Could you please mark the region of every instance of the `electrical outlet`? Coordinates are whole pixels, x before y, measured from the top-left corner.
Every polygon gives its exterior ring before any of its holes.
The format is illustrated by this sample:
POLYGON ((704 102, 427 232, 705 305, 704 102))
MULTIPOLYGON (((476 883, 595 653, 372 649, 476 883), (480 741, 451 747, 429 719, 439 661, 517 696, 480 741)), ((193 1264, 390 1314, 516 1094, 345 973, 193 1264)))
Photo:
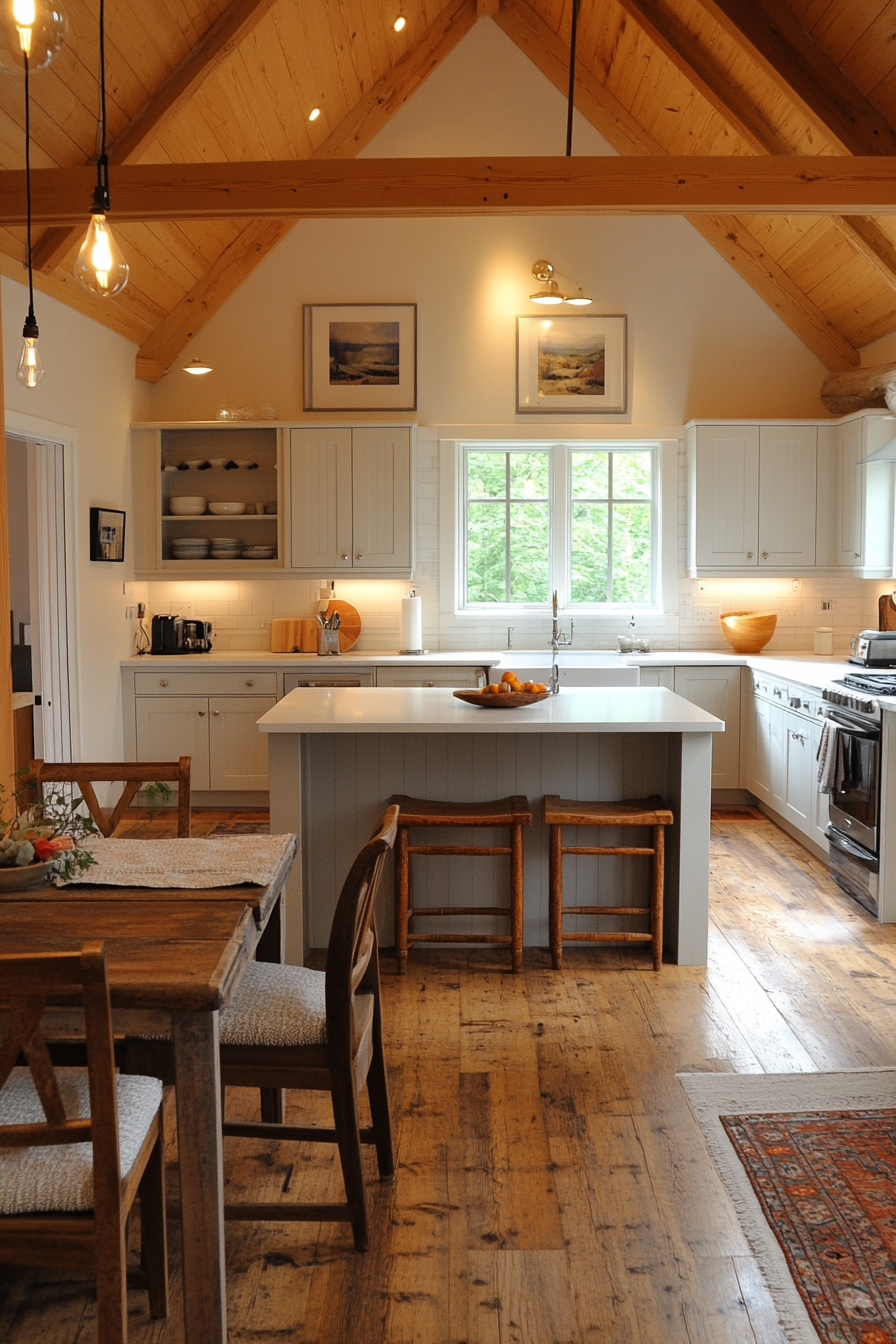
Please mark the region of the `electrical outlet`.
POLYGON ((801 592, 801 579, 793 579, 791 584, 791 588, 793 592, 797 594, 801 592))
POLYGON ((819 610, 822 612, 830 612, 833 608, 833 601, 830 599, 821 599, 819 605, 819 610))
POLYGON ((125 610, 125 619, 129 621, 137 619, 137 610, 136 606, 128 606, 125 610))
POLYGON ((784 624, 798 624, 801 617, 801 611, 802 603, 795 601, 788 601, 783 604, 783 613, 782 618, 784 624))
POLYGON ((705 580, 699 579, 695 581, 695 592, 702 593, 706 591, 706 584, 705 580))
POLYGON ((720 614, 720 607, 717 605, 702 605, 693 607, 693 624, 714 624, 718 622, 720 614))

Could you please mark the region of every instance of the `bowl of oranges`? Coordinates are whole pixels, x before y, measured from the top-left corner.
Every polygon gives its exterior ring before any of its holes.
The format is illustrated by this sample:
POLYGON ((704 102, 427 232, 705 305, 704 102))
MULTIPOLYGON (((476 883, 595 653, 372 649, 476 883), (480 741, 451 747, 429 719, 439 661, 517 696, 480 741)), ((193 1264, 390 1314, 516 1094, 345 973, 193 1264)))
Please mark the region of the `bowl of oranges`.
POLYGON ((455 690, 454 695, 465 702, 479 707, 495 709, 510 709, 519 708, 536 703, 549 697, 550 693, 544 683, 528 681, 521 683, 514 672, 506 671, 499 683, 490 683, 480 691, 455 690))

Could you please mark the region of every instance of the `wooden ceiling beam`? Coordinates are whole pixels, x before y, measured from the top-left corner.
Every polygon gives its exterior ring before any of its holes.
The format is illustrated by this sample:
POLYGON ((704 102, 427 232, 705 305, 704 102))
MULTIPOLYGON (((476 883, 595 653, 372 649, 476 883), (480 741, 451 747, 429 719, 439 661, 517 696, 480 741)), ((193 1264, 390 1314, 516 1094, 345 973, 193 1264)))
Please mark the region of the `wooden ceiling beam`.
MULTIPOLYGON (((779 156, 775 157, 664 156, 636 157, 529 157, 327 160, 242 163, 121 165, 116 174, 116 223, 226 218, 373 217, 512 214, 775 214, 896 214, 896 159, 884 157, 779 156)), ((31 172, 33 220, 53 224, 82 223, 85 194, 94 177, 92 167, 42 169, 31 172)), ((21 226, 25 220, 23 171, 0 172, 0 226, 21 226)))
MULTIPOLYGON (((136 377, 157 383, 186 346, 297 221, 266 219, 250 223, 144 342, 136 358, 136 377)), ((313 159, 352 158, 367 145, 473 26, 477 17, 476 0, 451 0, 402 60, 377 82, 313 153, 313 159)))
MULTIPOLYGON (((732 83, 729 73, 714 61, 711 55, 686 26, 661 0, 618 0, 624 10, 628 12, 675 66, 703 95, 732 128, 755 150, 774 155, 791 154, 794 148, 764 117, 745 91, 732 83)), ((833 216, 831 221, 889 285, 896 287, 896 248, 881 228, 870 218, 833 216)), ((775 82, 780 88, 784 82, 778 77, 775 82)))
MULTIPOLYGON (((108 150, 110 164, 122 164, 134 160, 149 146, 209 77, 254 28, 271 7, 275 0, 232 0, 228 6, 134 118, 108 150)), ((33 251, 33 267, 47 272, 60 263, 86 226, 83 221, 80 225, 53 227, 36 242, 33 251)))
MULTIPOLYGON (((776 261, 764 252, 759 243, 736 218, 726 219, 710 215, 687 216, 690 222, 830 371, 856 367, 860 362, 858 351, 796 284, 776 261)), ((656 156, 664 152, 662 147, 599 80, 583 67, 576 74, 576 107, 621 154, 656 156)), ((502 0, 502 11, 496 20, 505 32, 561 92, 566 92, 568 80, 568 54, 562 42, 525 0, 502 0)))
POLYGON ((784 0, 700 0, 701 4, 762 67, 779 88, 784 88, 819 128, 836 139, 844 150, 857 155, 896 154, 896 131, 805 30, 784 0))

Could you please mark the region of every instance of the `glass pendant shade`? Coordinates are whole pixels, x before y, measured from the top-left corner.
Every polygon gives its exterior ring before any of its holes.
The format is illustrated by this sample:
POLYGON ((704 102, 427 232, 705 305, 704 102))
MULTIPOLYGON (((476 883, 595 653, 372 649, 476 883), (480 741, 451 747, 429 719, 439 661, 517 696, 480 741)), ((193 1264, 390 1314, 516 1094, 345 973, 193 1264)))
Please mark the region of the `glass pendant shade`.
POLYGON ((116 243, 104 214, 94 212, 91 216, 87 232, 78 254, 74 270, 76 279, 87 292, 102 297, 110 297, 122 292, 128 281, 129 267, 116 243))
POLYGON ((16 370, 16 378, 24 387, 33 388, 42 379, 45 371, 37 343, 37 336, 24 336, 23 344, 16 370))
POLYGON ((26 56, 31 74, 47 67, 62 48, 67 34, 68 22, 64 10, 57 0, 0 0, 0 68, 6 72, 23 71, 26 56))

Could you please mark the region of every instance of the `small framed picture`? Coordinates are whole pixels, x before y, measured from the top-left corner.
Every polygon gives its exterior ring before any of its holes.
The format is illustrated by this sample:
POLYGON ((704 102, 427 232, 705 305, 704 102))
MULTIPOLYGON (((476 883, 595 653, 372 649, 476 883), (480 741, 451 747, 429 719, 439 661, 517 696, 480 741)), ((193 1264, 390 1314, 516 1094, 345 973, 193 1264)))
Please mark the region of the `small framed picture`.
POLYGON ((362 411, 385 410, 416 411, 416 304, 334 304, 304 306, 304 409, 362 411))
POLYGON ((522 316, 517 317, 517 414, 621 414, 627 411, 626 366, 626 316, 622 315, 522 316))
POLYGON ((90 557, 91 561, 124 562, 125 523, 126 517, 125 512, 98 507, 90 507, 90 557))

